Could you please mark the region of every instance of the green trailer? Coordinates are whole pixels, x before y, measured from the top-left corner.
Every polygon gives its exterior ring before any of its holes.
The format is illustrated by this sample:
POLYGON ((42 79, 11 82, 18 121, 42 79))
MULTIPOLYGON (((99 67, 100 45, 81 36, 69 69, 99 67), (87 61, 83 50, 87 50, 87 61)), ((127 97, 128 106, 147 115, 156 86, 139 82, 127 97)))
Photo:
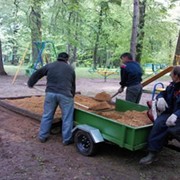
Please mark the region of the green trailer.
MULTIPOLYGON (((95 113, 86 111, 81 109, 75 109, 75 115, 74 119, 75 123, 75 126, 73 130, 75 146, 80 153, 86 156, 89 156, 94 154, 97 146, 103 142, 109 142, 132 151, 138 150, 144 148, 147 142, 147 138, 152 127, 152 124, 144 126, 138 127, 133 127, 102 116, 95 113)), ((124 112, 129 110, 133 110, 140 111, 148 110, 148 107, 129 102, 123 100, 117 99, 115 105, 115 110, 117 111, 124 112)))

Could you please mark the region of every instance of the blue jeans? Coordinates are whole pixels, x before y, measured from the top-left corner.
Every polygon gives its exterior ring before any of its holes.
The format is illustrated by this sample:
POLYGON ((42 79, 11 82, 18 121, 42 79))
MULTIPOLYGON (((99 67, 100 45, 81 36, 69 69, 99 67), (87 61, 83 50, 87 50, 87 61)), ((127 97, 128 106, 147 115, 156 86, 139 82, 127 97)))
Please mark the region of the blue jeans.
POLYGON ((39 134, 39 139, 44 139, 48 137, 50 133, 50 129, 54 118, 54 115, 57 107, 58 105, 61 110, 62 116, 62 135, 63 143, 65 143, 71 140, 72 136, 73 121, 74 107, 74 99, 71 97, 67 97, 61 94, 47 92, 45 97, 44 106, 44 110, 43 115, 41 121, 40 129, 39 134))

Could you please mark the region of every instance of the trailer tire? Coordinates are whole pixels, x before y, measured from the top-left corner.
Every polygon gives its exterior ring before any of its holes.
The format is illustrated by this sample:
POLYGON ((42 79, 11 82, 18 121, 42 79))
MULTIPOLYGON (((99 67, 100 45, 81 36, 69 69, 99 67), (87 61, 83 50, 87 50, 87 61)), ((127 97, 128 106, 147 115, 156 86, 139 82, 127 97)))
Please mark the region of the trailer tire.
POLYGON ((90 134, 89 133, 82 130, 77 130, 74 137, 74 140, 77 151, 81 153, 82 155, 87 156, 91 156, 95 154, 96 149, 96 145, 93 140, 90 134))

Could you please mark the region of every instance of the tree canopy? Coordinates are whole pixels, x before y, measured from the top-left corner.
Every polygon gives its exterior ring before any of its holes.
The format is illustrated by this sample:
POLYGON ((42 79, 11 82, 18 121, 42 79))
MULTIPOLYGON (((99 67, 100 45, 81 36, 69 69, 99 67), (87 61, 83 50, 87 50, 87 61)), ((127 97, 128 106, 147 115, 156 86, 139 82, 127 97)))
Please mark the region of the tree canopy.
MULTIPOLYGON (((0 38, 2 42, 2 47, 3 57, 7 56, 11 60, 22 56, 29 43, 32 44, 29 61, 34 62, 37 57, 37 52, 36 48, 33 44, 34 41, 53 41, 57 52, 66 51, 71 55, 71 63, 76 62, 77 65, 92 66, 115 66, 119 60, 120 54, 126 51, 130 51, 132 29, 133 7, 134 1, 130 0, 90 0, 42 0, 0 0, 1 5, 0 9, 1 13, 0 18, 0 38)), ((180 3, 176 0, 161 1, 159 0, 139 0, 139 23, 137 31, 137 56, 141 63, 157 63, 172 64, 177 42, 179 31, 180 17, 172 21, 169 13, 171 9, 175 9, 180 3)), ((49 53, 47 47, 47 53, 49 53)))

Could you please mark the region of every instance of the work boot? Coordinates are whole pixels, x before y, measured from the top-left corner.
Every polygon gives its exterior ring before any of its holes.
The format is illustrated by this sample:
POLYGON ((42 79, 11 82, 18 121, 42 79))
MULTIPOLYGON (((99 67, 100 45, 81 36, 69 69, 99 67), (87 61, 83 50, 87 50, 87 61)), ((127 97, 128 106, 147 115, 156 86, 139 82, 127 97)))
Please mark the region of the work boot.
POLYGON ((39 140, 41 143, 45 143, 48 139, 49 138, 45 138, 43 139, 39 138, 39 140))
POLYGON ((149 152, 148 155, 141 159, 139 163, 142 164, 146 165, 150 164, 155 161, 157 161, 157 153, 153 152, 149 152))
POLYGON ((63 142, 63 145, 66 146, 74 143, 74 142, 71 138, 71 140, 63 142))

